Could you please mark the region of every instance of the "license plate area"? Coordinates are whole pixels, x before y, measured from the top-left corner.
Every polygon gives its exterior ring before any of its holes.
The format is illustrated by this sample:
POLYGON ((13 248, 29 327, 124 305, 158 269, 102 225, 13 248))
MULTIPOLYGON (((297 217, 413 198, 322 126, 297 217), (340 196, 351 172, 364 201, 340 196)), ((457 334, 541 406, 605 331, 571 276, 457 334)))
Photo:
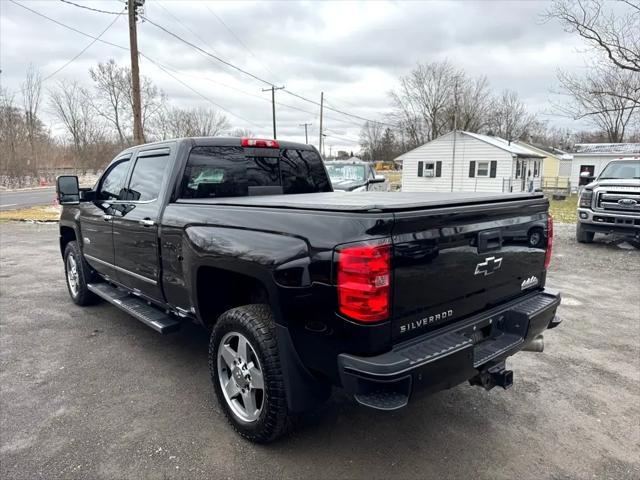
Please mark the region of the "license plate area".
POLYGON ((509 311, 504 313, 496 315, 483 321, 470 326, 462 332, 466 336, 472 340, 474 345, 473 352, 473 363, 476 368, 506 353, 510 350, 517 347, 523 343, 526 336, 529 325, 529 318, 524 315, 519 315, 517 312, 509 311))

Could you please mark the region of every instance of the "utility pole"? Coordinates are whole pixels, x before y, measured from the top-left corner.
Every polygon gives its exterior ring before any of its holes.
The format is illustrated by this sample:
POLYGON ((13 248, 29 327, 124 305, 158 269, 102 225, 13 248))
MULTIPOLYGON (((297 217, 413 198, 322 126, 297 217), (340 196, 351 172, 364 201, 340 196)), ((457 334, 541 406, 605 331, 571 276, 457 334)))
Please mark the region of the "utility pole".
POLYGON ((275 90, 280 90, 286 88, 284 86, 280 87, 276 87, 272 84, 271 88, 266 89, 262 89, 263 92, 268 91, 270 90, 272 94, 272 110, 273 132, 273 137, 274 141, 277 137, 276 132, 276 120, 275 99, 275 90))
POLYGON ((457 96, 458 84, 458 78, 456 75, 454 86, 454 106, 453 129, 453 146, 452 150, 451 181, 451 192, 455 191, 454 190, 454 172, 455 162, 456 148, 457 126, 457 118, 458 100, 457 96))
POLYGON ((134 126, 134 144, 138 145, 144 143, 144 136, 142 128, 140 89, 140 83, 138 57, 137 32, 137 8, 143 6, 145 0, 127 0, 129 27, 131 62, 132 92, 132 102, 134 126))
POLYGON ((308 127, 312 125, 312 123, 306 123, 302 124, 299 124, 299 126, 304 126, 305 132, 305 143, 308 144, 308 127))
POLYGON ((323 132, 323 92, 321 92, 320 111, 320 115, 319 136, 319 152, 322 158, 322 154, 323 132))

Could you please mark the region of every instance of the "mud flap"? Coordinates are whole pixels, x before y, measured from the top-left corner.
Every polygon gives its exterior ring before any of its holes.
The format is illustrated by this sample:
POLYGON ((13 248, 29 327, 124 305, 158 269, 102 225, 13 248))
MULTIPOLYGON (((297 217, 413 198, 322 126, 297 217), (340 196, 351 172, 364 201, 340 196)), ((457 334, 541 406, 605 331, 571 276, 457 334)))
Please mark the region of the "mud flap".
POLYGON ((295 413, 300 413, 312 409, 327 400, 331 393, 331 386, 327 383, 318 381, 304 366, 297 353, 293 344, 291 337, 287 328, 276 324, 276 334, 284 380, 288 407, 290 412, 295 413))

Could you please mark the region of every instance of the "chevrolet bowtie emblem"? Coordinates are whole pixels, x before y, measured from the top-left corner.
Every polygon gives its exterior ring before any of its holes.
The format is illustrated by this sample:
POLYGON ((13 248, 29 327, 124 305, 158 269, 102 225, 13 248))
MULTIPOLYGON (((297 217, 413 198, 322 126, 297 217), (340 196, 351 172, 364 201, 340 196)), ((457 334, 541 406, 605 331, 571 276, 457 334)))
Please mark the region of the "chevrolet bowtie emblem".
POLYGON ((502 258, 489 257, 484 260, 486 261, 476 264, 475 275, 483 274, 485 276, 492 274, 496 271, 501 268, 502 258))

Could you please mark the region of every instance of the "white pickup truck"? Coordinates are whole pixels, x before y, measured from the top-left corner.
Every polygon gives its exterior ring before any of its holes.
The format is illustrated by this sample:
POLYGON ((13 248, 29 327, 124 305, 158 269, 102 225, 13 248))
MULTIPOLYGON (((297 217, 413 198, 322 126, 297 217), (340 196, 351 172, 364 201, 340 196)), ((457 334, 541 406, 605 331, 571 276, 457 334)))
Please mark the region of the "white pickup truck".
POLYGON ((607 164, 601 173, 595 180, 584 187, 580 195, 578 206, 578 219, 576 231, 577 241, 583 243, 591 243, 596 233, 617 233, 640 238, 640 158, 627 158, 614 160, 607 164))

